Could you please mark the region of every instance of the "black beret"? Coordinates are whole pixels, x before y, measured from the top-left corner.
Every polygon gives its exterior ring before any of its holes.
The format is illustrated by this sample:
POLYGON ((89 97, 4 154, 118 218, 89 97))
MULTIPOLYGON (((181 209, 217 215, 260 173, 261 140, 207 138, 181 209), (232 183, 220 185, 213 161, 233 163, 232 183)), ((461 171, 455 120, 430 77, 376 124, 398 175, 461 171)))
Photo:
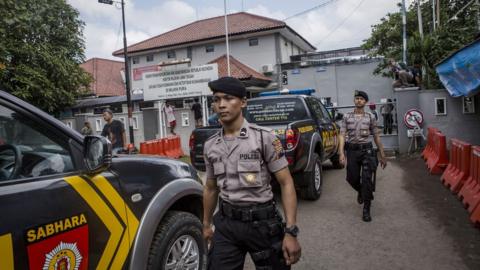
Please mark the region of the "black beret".
POLYGON ((355 90, 354 94, 354 98, 355 97, 359 96, 364 98, 367 102, 369 101, 368 94, 366 92, 359 90, 355 90))
POLYGON ((223 77, 213 81, 210 81, 208 84, 209 88, 211 89, 213 93, 220 92, 241 98, 246 97, 246 89, 243 83, 239 80, 235 78, 231 77, 223 77))

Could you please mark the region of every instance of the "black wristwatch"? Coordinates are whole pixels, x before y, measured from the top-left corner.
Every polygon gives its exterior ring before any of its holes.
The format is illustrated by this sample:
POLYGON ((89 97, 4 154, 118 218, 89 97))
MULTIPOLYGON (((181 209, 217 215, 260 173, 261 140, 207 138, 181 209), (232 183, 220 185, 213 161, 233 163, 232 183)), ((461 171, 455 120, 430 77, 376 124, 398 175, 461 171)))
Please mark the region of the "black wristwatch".
POLYGON ((299 233, 299 229, 298 226, 294 225, 290 227, 285 227, 285 233, 289 234, 294 237, 297 237, 299 233))

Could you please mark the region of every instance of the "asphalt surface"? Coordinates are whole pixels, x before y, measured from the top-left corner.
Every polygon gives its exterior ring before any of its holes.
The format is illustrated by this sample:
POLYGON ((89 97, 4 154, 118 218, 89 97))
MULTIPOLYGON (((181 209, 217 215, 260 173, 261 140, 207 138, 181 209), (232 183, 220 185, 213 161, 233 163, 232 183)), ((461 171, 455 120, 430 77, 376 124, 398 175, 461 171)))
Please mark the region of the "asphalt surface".
MULTIPOLYGON (((440 176, 430 176, 422 160, 418 157, 390 159, 389 166, 384 170, 379 170, 377 181, 377 190, 372 208, 373 221, 367 224, 361 220, 362 206, 357 204, 356 195, 345 180, 345 170, 335 170, 326 165, 324 173, 323 192, 319 200, 312 202, 299 200, 298 211, 298 224, 301 230, 299 240, 302 247, 302 259, 291 269, 456 269, 480 269, 480 229, 476 228, 470 223, 467 212, 456 197, 439 182, 440 176)), ((249 258, 245 265, 245 269, 255 269, 249 258)))

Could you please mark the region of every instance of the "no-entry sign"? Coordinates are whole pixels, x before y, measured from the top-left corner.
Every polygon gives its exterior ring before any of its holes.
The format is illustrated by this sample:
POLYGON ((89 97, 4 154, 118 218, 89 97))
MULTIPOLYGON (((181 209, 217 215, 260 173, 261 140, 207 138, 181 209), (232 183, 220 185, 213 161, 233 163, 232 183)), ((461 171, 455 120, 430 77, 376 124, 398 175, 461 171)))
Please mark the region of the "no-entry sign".
POLYGON ((407 111, 404 116, 404 122, 407 127, 412 129, 416 127, 419 127, 423 124, 424 118, 423 119, 423 114, 420 110, 416 109, 411 109, 407 111))

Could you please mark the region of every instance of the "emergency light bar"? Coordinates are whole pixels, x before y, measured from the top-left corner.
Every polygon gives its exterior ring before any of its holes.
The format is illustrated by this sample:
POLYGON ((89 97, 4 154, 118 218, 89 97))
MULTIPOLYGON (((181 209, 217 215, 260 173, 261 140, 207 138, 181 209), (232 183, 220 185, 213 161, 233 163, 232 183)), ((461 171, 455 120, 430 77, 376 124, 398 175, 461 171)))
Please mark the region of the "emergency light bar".
POLYGON ((260 97, 265 96, 285 95, 289 95, 287 94, 294 95, 312 95, 315 91, 315 89, 295 89, 291 90, 287 89, 284 89, 282 90, 271 91, 267 92, 263 92, 259 94, 260 97))

